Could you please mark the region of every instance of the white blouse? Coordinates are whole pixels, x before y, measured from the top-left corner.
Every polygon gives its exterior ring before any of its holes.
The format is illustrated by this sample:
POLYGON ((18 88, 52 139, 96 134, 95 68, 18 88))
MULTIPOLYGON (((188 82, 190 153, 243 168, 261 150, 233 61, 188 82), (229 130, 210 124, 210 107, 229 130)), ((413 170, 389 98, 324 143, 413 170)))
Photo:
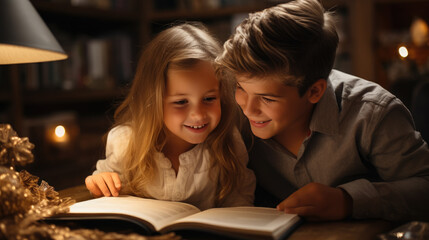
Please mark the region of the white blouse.
MULTIPOLYGON (((203 144, 199 144, 190 150, 181 154, 178 159, 180 163, 177 176, 169 159, 165 157, 163 153, 157 152, 156 159, 158 170, 157 178, 146 186, 146 192, 155 199, 164 200, 179 201, 189 203, 201 209, 202 210, 215 207, 215 195, 217 187, 219 172, 219 168, 210 166, 209 150, 203 148, 203 144)), ((131 128, 127 126, 119 126, 112 129, 108 135, 106 147, 106 159, 98 160, 94 174, 105 172, 118 172, 123 186, 127 184, 123 175, 123 171, 121 167, 121 162, 129 141, 131 134, 131 128)), ((244 177, 239 185, 239 189, 235 189, 225 200, 222 207, 235 206, 249 206, 253 205, 255 185, 255 177, 252 171, 246 168, 244 177)), ((237 155, 242 162, 247 166, 248 158, 247 150, 239 133, 236 129, 234 135, 236 146, 237 155)))

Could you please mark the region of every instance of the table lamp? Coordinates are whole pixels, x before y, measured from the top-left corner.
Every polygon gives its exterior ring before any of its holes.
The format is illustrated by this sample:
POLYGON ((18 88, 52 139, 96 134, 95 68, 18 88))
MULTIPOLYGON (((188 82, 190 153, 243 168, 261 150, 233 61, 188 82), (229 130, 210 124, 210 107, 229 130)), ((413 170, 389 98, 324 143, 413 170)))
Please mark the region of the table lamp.
MULTIPOLYGON (((27 63, 45 62, 50 61, 62 60, 68 57, 40 16, 32 5, 29 0, 0 0, 0 65, 27 63)), ((11 66, 11 79, 14 79, 13 83, 18 82, 17 66, 11 66)), ((21 129, 21 125, 20 120, 15 119, 18 129, 21 129)))
MULTIPOLYGON (((0 0, 0 65, 11 64, 29 63, 53 61, 66 59, 67 56, 40 16, 28 0, 0 0)), ((18 157, 6 157, 12 155, 4 153, 10 149, 14 150, 11 146, 19 145, 20 141, 15 134, 9 124, 0 124, 0 155, 3 160, 0 165, 14 165, 17 161, 18 157), (17 144, 10 144, 17 142, 17 144)), ((32 161, 32 156, 25 161, 21 161, 21 166, 32 161)), ((24 152, 28 151, 26 148, 24 152)))
POLYGON ((29 63, 53 61, 66 59, 67 56, 40 16, 28 0, 0 0, 0 64, 10 64, 29 63))

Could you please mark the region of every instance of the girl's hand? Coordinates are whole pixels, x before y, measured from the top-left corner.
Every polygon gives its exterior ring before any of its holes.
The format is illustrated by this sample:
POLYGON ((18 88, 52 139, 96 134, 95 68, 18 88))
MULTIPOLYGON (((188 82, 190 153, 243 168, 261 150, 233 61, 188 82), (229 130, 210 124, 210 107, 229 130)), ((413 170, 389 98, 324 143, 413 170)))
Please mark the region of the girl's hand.
POLYGON ((345 191, 339 188, 335 188, 317 183, 309 183, 292 194, 278 205, 276 209, 289 213, 297 214, 304 217, 309 220, 317 221, 324 220, 340 220, 346 218, 352 214, 352 199, 345 191))
POLYGON ((118 196, 121 188, 121 182, 118 174, 114 172, 105 172, 97 174, 86 177, 85 182, 87 188, 91 193, 94 197, 109 196, 118 196))

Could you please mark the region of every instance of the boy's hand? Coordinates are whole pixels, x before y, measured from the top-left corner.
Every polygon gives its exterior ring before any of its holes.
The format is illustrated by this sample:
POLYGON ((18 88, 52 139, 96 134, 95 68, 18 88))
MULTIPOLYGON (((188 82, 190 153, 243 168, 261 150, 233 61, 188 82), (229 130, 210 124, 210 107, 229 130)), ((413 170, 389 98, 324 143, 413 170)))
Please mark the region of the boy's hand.
POLYGON ((345 191, 339 188, 328 187, 328 186, 317 183, 309 183, 292 194, 278 205, 276 209, 289 213, 297 214, 304 217, 309 220, 317 221, 324 220, 341 220, 351 215, 352 211, 352 199, 345 191))
POLYGON ((114 172, 104 172, 97 174, 88 176, 85 180, 85 183, 87 188, 91 193, 94 197, 109 196, 118 196, 121 188, 121 182, 118 174, 114 172))

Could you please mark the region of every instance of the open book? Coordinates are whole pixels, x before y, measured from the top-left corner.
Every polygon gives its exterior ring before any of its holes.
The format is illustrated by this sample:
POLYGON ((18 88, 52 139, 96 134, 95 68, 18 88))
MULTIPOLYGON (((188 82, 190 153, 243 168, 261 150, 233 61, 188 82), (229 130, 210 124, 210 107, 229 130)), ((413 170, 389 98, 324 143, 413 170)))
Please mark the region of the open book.
POLYGON ((252 239, 281 239, 287 236, 301 222, 299 216, 292 214, 286 214, 272 208, 252 207, 240 207, 214 208, 202 211, 192 205, 180 202, 166 201, 142 198, 126 195, 122 195, 118 197, 103 197, 75 203, 70 208, 70 213, 62 214, 53 217, 47 220, 88 220, 94 223, 98 220, 104 220, 108 219, 125 221, 129 224, 137 225, 144 229, 147 234, 158 233, 164 233, 182 230, 188 230, 207 231, 213 233, 237 238, 252 239))

